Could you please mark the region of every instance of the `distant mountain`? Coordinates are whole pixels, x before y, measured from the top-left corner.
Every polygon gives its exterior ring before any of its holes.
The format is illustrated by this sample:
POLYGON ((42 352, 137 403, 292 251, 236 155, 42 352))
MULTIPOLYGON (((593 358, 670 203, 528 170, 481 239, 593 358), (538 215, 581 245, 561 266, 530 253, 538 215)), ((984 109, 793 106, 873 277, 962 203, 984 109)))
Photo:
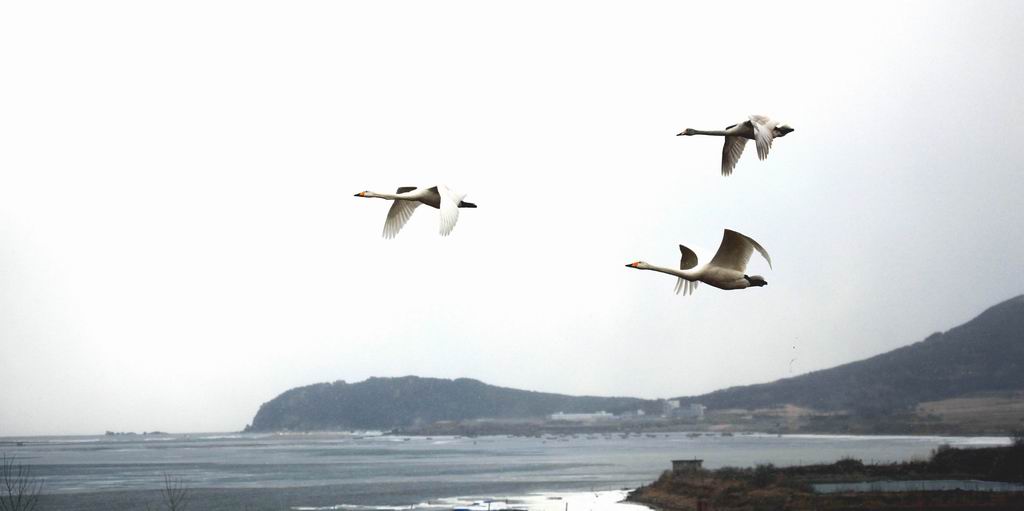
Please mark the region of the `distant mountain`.
MULTIPOLYGON (((711 410, 772 408, 794 405, 822 412, 845 411, 847 416, 866 420, 876 431, 1002 431, 1002 426, 1017 424, 1024 416, 1019 403, 1024 390, 1024 295, 993 306, 974 319, 944 333, 936 333, 922 341, 871 358, 770 383, 728 388, 704 395, 679 398, 684 403, 702 403, 711 410), (974 399, 966 409, 958 402, 960 417, 935 418, 943 413, 942 400, 1004 392, 1003 401, 974 399), (927 402, 932 403, 924 413, 935 426, 919 426, 915 429, 884 424, 895 415, 921 416, 914 406, 927 402), (997 421, 986 424, 970 423, 980 415, 1004 413, 997 421)), ((648 414, 659 414, 663 401, 621 397, 578 397, 497 387, 470 379, 450 380, 410 376, 399 378, 373 378, 357 383, 324 383, 291 389, 261 406, 247 431, 377 429, 389 429, 430 424, 439 421, 458 421, 484 418, 503 419, 539 418, 556 412, 579 413, 603 411, 614 413, 642 409, 648 414)), ((821 422, 809 426, 809 430, 837 430, 836 426, 821 422)))
POLYGON ((568 413, 589 413, 603 410, 612 413, 641 409, 648 413, 660 411, 661 401, 634 398, 575 396, 518 390, 489 385, 476 380, 463 378, 453 380, 407 376, 398 378, 371 378, 362 382, 350 384, 343 381, 316 384, 289 390, 261 406, 247 431, 296 431, 370 429, 389 429, 439 421, 453 421, 485 418, 508 419, 538 418, 561 411, 568 413))
POLYGON ((863 360, 770 383, 733 387, 698 396, 679 398, 685 403, 700 403, 712 409, 742 408, 746 409, 769 408, 789 404, 825 411, 845 410, 863 416, 909 411, 918 403, 980 393, 1024 390, 1024 296, 1018 296, 990 308, 969 322, 943 333, 936 333, 917 343, 863 360))

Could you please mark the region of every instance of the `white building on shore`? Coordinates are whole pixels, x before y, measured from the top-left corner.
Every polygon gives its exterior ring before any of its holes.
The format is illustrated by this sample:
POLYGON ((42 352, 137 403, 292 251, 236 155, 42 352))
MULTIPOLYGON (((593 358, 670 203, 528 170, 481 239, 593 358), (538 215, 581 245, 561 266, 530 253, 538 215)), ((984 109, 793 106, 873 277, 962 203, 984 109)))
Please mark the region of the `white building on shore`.
POLYGON ((552 421, 592 422, 597 421, 611 420, 615 418, 614 415, 605 411, 601 411, 593 413, 565 413, 560 411, 554 414, 549 415, 548 419, 552 421))
POLYGON ((666 400, 663 405, 663 416, 673 418, 688 418, 700 420, 704 418, 704 413, 706 409, 704 405, 695 403, 685 406, 681 406, 679 400, 666 400))

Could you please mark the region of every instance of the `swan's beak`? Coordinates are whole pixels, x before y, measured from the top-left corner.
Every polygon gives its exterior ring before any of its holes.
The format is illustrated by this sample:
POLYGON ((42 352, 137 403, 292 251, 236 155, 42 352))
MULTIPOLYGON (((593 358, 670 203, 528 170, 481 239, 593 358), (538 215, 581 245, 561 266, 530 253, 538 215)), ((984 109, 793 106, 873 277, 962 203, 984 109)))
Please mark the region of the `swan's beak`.
POLYGON ((627 267, 637 268, 639 263, 635 262, 624 265, 627 267))
POLYGON ((360 192, 358 193, 353 196, 359 197, 363 197, 365 196, 365 192, 360 192))
POLYGON ((676 135, 677 136, 682 136, 686 133, 685 132, 681 132, 676 135))

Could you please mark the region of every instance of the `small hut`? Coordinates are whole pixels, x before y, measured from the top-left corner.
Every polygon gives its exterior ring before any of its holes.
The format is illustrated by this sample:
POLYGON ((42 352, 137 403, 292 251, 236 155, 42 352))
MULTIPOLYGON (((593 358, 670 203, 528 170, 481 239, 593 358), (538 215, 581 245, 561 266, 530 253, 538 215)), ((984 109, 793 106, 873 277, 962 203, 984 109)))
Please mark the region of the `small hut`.
POLYGON ((691 473, 699 471, 702 467, 703 460, 694 458, 695 459, 679 460, 672 460, 672 471, 677 474, 684 473, 691 473))

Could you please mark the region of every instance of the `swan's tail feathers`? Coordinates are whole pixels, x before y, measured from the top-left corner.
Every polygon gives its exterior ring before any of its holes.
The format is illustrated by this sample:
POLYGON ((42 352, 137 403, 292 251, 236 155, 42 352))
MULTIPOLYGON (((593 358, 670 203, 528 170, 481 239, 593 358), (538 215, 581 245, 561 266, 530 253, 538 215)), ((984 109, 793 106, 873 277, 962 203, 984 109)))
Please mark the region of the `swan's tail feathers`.
POLYGON ((677 282, 675 288, 675 293, 679 294, 681 291, 684 296, 688 295, 692 295, 695 291, 698 283, 697 281, 691 281, 681 278, 677 278, 677 282))

